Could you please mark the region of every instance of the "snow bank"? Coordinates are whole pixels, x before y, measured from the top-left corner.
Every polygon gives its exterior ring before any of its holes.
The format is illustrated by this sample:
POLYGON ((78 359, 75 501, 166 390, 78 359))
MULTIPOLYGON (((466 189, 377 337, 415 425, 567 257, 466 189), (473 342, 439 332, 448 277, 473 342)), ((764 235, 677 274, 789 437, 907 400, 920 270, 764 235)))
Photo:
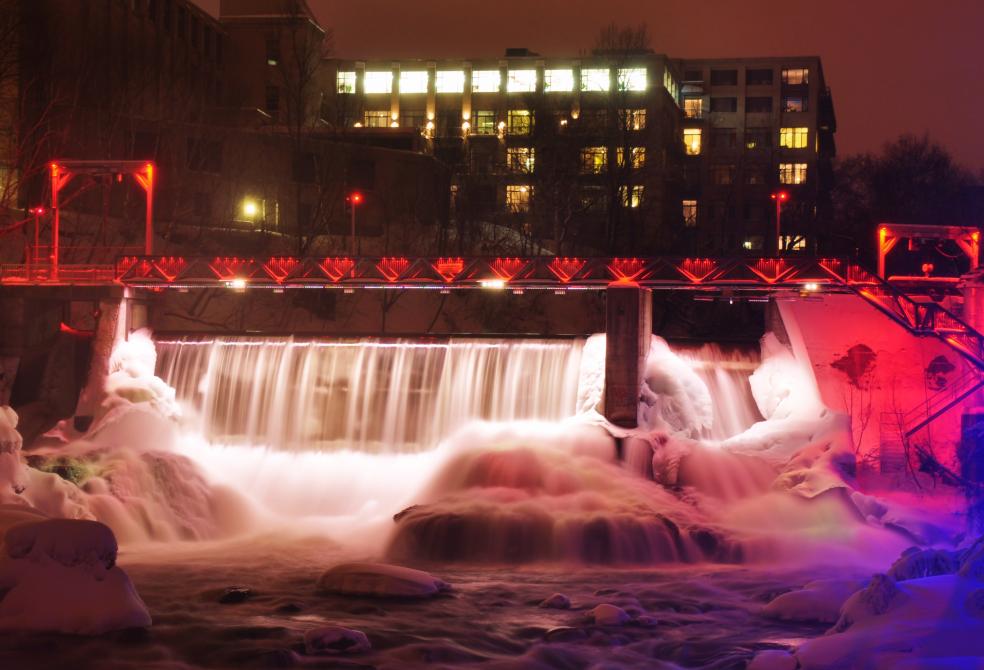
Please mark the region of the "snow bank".
POLYGON ((120 629, 150 626, 151 617, 126 574, 116 564, 117 543, 112 531, 105 525, 92 521, 56 519, 21 523, 8 528, 3 538, 3 555, 0 559, 0 592, 5 592, 0 601, 0 630, 43 631, 92 635, 120 629))
POLYGON ((365 652, 371 650, 371 645, 367 637, 363 632, 338 626, 326 626, 307 631, 304 636, 305 650, 307 654, 351 654, 365 652))
POLYGON ((449 590, 451 585, 426 572, 396 565, 373 563, 346 563, 329 569, 318 579, 318 588, 319 592, 356 596, 412 598, 425 598, 432 597, 449 590))
POLYGON ((17 430, 18 416, 10 406, 0 406, 0 503, 10 502, 27 487, 27 472, 21 458, 22 437, 17 430))
POLYGON ((833 624, 838 620, 842 606, 847 599, 864 585, 856 580, 827 579, 809 582, 801 589, 780 595, 763 608, 763 614, 777 619, 798 621, 828 623, 833 624))

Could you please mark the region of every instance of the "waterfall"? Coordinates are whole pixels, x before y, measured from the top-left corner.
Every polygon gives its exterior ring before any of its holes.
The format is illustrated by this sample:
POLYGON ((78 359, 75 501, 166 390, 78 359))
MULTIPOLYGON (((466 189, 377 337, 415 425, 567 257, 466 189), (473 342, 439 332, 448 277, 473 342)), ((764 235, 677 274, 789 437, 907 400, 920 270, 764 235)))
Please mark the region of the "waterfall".
POLYGON ((737 435, 763 419, 754 400, 748 380, 761 361, 758 348, 724 347, 715 343, 706 343, 698 346, 673 346, 674 352, 688 362, 707 387, 713 402, 714 421, 710 433, 706 437, 715 440, 720 440, 737 435))
POLYGON ((574 414, 582 344, 581 340, 500 340, 458 339, 415 341, 370 339, 350 340, 296 340, 292 338, 216 338, 158 341, 157 374, 176 389, 178 400, 194 409, 201 435, 215 444, 264 446, 287 451, 329 451, 349 449, 374 453, 409 452, 429 449, 469 420, 561 419, 574 414))

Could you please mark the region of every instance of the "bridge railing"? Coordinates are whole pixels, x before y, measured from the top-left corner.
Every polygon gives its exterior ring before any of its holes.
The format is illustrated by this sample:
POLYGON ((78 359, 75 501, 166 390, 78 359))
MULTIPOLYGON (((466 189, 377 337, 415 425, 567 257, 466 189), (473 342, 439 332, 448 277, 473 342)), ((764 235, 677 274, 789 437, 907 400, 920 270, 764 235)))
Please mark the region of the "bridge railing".
POLYGON ((599 258, 542 256, 538 257, 334 257, 300 258, 285 256, 262 258, 240 257, 126 256, 117 262, 117 279, 122 284, 143 287, 185 287, 227 285, 264 287, 307 286, 375 288, 380 287, 448 289, 469 288, 511 288, 600 289, 615 284, 636 285, 653 288, 693 287, 773 288, 837 283, 837 279, 825 269, 824 264, 847 263, 836 259, 788 258, 647 258, 615 257, 599 258))

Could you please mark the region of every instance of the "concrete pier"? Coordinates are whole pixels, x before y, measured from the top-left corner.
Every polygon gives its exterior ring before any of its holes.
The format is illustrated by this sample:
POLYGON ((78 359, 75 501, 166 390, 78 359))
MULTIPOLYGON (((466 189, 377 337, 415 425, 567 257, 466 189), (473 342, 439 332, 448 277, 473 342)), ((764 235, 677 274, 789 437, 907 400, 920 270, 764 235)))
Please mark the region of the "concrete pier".
POLYGON ((651 291, 634 286, 611 285, 607 290, 606 321, 606 346, 604 412, 605 417, 614 424, 622 427, 633 428, 637 426, 639 393, 651 340, 652 326, 652 304, 651 291))

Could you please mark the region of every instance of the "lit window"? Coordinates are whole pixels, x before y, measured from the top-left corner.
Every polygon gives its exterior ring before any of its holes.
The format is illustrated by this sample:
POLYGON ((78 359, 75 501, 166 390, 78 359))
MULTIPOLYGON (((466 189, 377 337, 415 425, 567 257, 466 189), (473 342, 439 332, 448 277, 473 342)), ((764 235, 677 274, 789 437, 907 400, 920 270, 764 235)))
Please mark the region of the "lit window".
POLYGON ((530 110, 509 110, 507 115, 508 123, 508 130, 509 134, 519 134, 524 135, 530 133, 532 124, 532 116, 530 110))
POLYGON ((356 73, 353 71, 338 71, 336 79, 338 93, 346 93, 350 94, 355 93, 356 85, 356 73))
POLYGON ((610 87, 610 71, 606 68, 590 68, 581 70, 581 90, 586 91, 608 91, 610 87))
POLYGON ((684 98, 684 111, 686 118, 699 119, 703 117, 703 99, 699 97, 694 98, 684 98))
POLYGON ((473 112, 472 117, 473 122, 471 127, 474 134, 485 135, 492 135, 496 134, 496 112, 491 110, 482 110, 473 112))
POLYGON ((786 85, 799 85, 808 84, 809 80, 809 70, 804 68, 799 68, 795 69, 782 69, 782 82, 786 85))
POLYGON ((806 182, 807 176, 807 163, 779 163, 779 181, 783 184, 801 184, 806 182))
POLYGON ((682 200, 682 213, 685 227, 696 227, 697 223, 698 207, 697 200, 682 200))
POLYGON ((647 90, 648 81, 647 70, 644 68, 621 68, 617 70, 617 86, 619 91, 643 91, 647 90))
POLYGON ((400 75, 399 84, 401 94, 413 94, 426 93, 428 86, 428 73, 425 71, 401 71, 400 75))
POLYGON ((782 248, 785 250, 804 250, 807 246, 805 237, 800 235, 782 235, 782 248))
POLYGON ((507 87, 507 92, 535 92, 536 88, 537 78, 536 70, 512 70, 508 72, 507 87))
POLYGON ((531 173, 534 168, 535 156, 534 149, 530 147, 509 147, 507 150, 507 158, 509 170, 525 173, 531 173))
POLYGON ((626 128, 632 130, 641 130, 645 128, 646 124, 646 109, 631 109, 629 110, 625 110, 626 128))
POLYGON ((544 92, 569 92, 574 90, 574 74, 572 69, 549 69, 544 71, 544 92))
POLYGON ((785 96, 783 99, 783 112, 804 112, 808 111, 808 102, 806 96, 785 96))
POLYGON ((587 173, 596 174, 604 172, 607 165, 607 147, 586 147, 581 149, 581 166, 582 172, 587 173))
POLYGON ((635 209, 640 207, 642 203, 644 189, 642 185, 633 185, 629 186, 622 186, 619 188, 620 200, 624 207, 635 209))
POLYGON ((685 128, 683 131, 683 137, 685 148, 686 155, 698 155, 701 153, 702 135, 702 130, 699 128, 685 128))
POLYGON ((515 213, 527 212, 529 209, 532 187, 525 185, 506 185, 506 205, 509 211, 515 213))
POLYGON ((370 128, 385 128, 390 126, 390 111, 364 111, 364 126, 370 128))
POLYGON ((678 101, 679 87, 677 82, 668 69, 664 69, 664 74, 663 81, 664 87, 672 98, 676 101, 678 101))
POLYGON ((499 92, 501 85, 501 74, 499 70, 485 70, 481 71, 472 71, 472 91, 477 93, 490 92, 499 92))
POLYGON ((435 88, 437 93, 463 93, 464 89, 465 75, 464 71, 458 70, 451 70, 447 71, 437 71, 435 75, 435 88))
POLYGON ((379 71, 371 72, 367 71, 364 75, 364 93, 371 94, 391 93, 393 82, 393 75, 391 71, 379 71))
POLYGON ((784 127, 780 129, 780 147, 791 148, 806 148, 808 145, 808 127, 784 127))
POLYGON ((763 246, 763 236, 753 236, 743 240, 742 244, 742 248, 746 250, 761 250, 763 246))
MULTIPOLYGON (((634 168, 640 168, 644 166, 645 162, 646 151, 645 147, 631 147, 629 150, 630 160, 629 167, 634 168)), ((624 148, 620 147, 617 150, 617 159, 619 167, 625 167, 626 163, 625 158, 625 152, 624 148)))

